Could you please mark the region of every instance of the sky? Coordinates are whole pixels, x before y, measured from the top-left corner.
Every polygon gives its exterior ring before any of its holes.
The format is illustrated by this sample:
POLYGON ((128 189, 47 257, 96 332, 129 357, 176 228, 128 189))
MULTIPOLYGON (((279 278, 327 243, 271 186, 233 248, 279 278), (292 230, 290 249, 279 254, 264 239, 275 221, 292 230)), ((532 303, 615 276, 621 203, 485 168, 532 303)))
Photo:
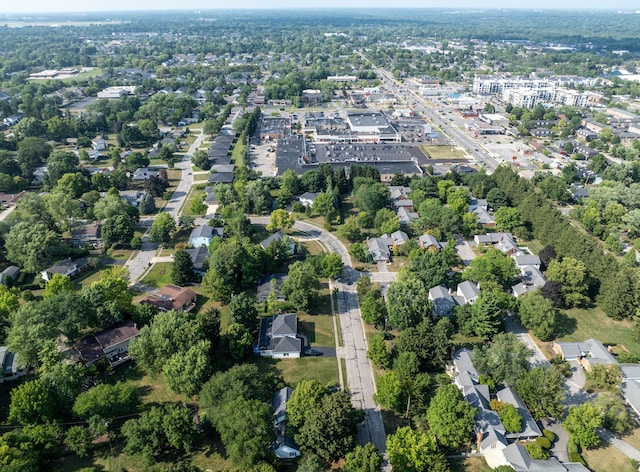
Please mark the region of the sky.
POLYGON ((640 2, 636 0, 610 0, 605 2, 597 0, 521 0, 517 2, 502 0, 398 0, 391 3, 387 0, 241 0, 228 1, 218 0, 40 0, 29 0, 24 2, 17 0, 0 0, 0 13, 36 13, 102 11, 159 10, 245 9, 304 8, 387 8, 391 5, 395 8, 445 8, 449 9, 462 8, 478 9, 483 8, 524 8, 547 9, 591 9, 640 10, 640 2))

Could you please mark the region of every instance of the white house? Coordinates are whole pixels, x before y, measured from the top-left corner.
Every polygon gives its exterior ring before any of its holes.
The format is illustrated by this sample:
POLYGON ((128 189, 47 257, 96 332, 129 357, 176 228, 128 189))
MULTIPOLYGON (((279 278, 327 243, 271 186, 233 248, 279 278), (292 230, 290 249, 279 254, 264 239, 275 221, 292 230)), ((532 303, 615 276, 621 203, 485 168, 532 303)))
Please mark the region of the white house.
POLYGON ((302 341, 297 335, 297 315, 294 313, 278 314, 271 317, 265 317, 260 319, 260 327, 258 341, 254 349, 254 354, 262 357, 285 358, 300 358, 302 350, 302 341))
POLYGON ((196 248, 203 247, 203 246, 208 248, 211 241, 214 237, 222 237, 224 233, 223 228, 214 228, 208 225, 201 225, 195 227, 192 231, 188 240, 188 244, 196 248))
POLYGON ((276 435, 276 440, 272 446, 275 455, 282 460, 291 460, 300 456, 299 447, 286 432, 286 415, 287 403, 293 392, 292 388, 286 386, 281 389, 272 395, 271 404, 274 414, 274 424, 276 435))
POLYGON ((310 192, 306 192, 304 193, 298 197, 298 199, 301 205, 305 207, 312 207, 314 203, 316 198, 319 194, 319 193, 310 192))

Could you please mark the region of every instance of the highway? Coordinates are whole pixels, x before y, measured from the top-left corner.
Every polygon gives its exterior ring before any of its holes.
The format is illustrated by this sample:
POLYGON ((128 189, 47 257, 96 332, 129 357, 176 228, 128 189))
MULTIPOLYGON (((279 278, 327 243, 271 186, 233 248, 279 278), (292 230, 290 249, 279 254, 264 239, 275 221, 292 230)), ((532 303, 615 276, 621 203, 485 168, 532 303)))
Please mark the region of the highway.
MULTIPOLYGON (((435 127, 439 128, 445 136, 447 136, 452 143, 462 148, 471 159, 484 164, 488 174, 493 173, 500 163, 486 152, 482 150, 481 145, 477 142, 465 132, 461 130, 444 118, 417 93, 408 87, 399 83, 391 73, 384 69, 372 65, 373 69, 391 91, 398 97, 408 94, 412 97, 413 101, 409 100, 414 106, 415 111, 419 113, 435 127)), ((366 59, 370 62, 366 56, 362 56, 366 59)))

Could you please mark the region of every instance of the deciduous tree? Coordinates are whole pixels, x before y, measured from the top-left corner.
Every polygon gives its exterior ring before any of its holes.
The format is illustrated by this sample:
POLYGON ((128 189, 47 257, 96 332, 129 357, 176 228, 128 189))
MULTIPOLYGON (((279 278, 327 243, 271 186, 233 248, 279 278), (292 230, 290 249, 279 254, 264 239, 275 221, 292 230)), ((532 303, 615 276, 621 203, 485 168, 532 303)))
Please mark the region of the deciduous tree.
POLYGON ((402 427, 397 429, 395 433, 387 436, 387 451, 389 459, 394 471, 399 472, 412 472, 419 471, 440 472, 451 472, 448 463, 443 453, 438 450, 436 442, 433 437, 419 431, 415 431, 409 427, 402 427))
POLYGON ((495 336, 491 344, 474 350, 474 363, 477 369, 482 373, 489 376, 497 383, 505 382, 513 385, 528 371, 531 352, 525 344, 518 340, 514 334, 510 333, 502 333, 495 336))
POLYGON ((578 445, 586 449, 594 447, 600 443, 600 438, 598 437, 597 430, 603 423, 603 413, 594 403, 590 401, 577 406, 575 405, 570 406, 567 416, 563 424, 564 427, 578 445))
POLYGON ((473 429, 473 422, 476 411, 462 396, 457 387, 452 384, 440 386, 431 401, 427 413, 427 419, 432 433, 435 437, 437 441, 445 447, 454 449, 469 442, 473 429))

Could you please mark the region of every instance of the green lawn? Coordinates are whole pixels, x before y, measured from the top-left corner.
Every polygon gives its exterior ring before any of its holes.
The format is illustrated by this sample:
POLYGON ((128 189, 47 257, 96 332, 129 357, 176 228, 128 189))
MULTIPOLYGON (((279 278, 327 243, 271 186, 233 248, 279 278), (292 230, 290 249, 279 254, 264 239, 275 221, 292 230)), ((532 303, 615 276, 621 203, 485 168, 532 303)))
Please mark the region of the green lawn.
POLYGON ((306 335, 310 344, 314 346, 335 346, 335 340, 332 316, 328 314, 326 315, 315 315, 299 314, 298 319, 298 325, 299 331, 306 335))
POLYGON ((624 345, 625 348, 635 356, 640 358, 640 345, 634 338, 633 332, 634 326, 632 322, 628 321, 617 321, 607 316, 597 307, 585 309, 574 309, 563 311, 568 316, 564 328, 565 334, 559 337, 555 341, 582 341, 591 338, 596 338, 604 344, 624 345))
POLYGON ((452 146, 421 146, 421 148, 429 158, 437 160, 460 159, 465 159, 465 153, 452 146))
POLYGON ((163 262, 161 263, 156 263, 141 281, 143 284, 158 288, 160 288, 166 285, 171 283, 171 273, 172 263, 168 262, 163 262))
POLYGON ((484 458, 480 457, 471 457, 464 459, 455 459, 450 461, 451 467, 452 472, 488 472, 492 470, 487 464, 484 458))
POLYGON ((338 374, 337 358, 311 357, 305 357, 297 359, 274 359, 261 357, 257 357, 252 360, 259 368, 264 371, 275 368, 283 377, 287 385, 294 386, 301 380, 316 380, 324 385, 331 384, 335 384, 339 383, 338 374))
POLYGON ((586 462, 589 469, 595 472, 608 472, 612 471, 621 472, 632 472, 637 471, 637 466, 635 469, 633 466, 630 459, 613 446, 608 446, 590 450, 583 450, 582 455, 586 462))
POLYGON ((236 167, 240 167, 244 165, 244 160, 246 152, 246 144, 240 140, 238 140, 235 145, 232 154, 232 160, 235 164, 236 167))
POLYGON ((194 216, 195 217, 204 216, 206 212, 198 213, 194 213, 191 208, 193 202, 196 200, 202 201, 202 199, 205 194, 204 190, 200 190, 192 189, 183 208, 182 215, 194 216))

